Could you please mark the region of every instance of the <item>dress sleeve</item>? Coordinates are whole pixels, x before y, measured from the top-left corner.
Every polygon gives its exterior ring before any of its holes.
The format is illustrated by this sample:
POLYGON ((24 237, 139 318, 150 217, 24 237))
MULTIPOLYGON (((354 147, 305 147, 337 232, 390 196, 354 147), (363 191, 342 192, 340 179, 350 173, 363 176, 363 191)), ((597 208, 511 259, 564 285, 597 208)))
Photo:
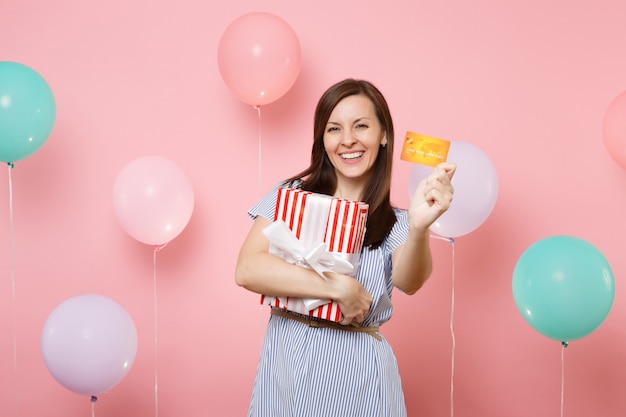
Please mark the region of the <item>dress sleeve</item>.
POLYGON ((408 235, 409 228, 408 221, 408 211, 396 208, 394 209, 396 216, 396 221, 394 225, 387 236, 385 244, 387 253, 391 256, 396 248, 406 242, 408 235))
POLYGON ((278 183, 248 211, 248 214, 253 221, 259 216, 264 217, 271 221, 274 221, 279 188, 284 187, 299 188, 302 183, 300 179, 287 184, 283 181, 278 183))
POLYGON ((259 216, 267 218, 268 220, 273 221, 275 213, 276 207, 276 203, 278 194, 278 190, 282 183, 278 183, 249 210, 248 214, 253 221, 259 216))

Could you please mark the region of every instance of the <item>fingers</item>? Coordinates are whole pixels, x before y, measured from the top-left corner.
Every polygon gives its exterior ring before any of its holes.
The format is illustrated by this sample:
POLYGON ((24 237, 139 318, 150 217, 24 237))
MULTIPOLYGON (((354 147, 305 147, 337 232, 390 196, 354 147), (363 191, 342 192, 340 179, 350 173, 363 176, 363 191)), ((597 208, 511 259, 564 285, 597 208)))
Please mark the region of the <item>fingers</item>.
POLYGON ((427 180, 423 190, 426 201, 433 201, 435 194, 441 197, 444 195, 453 193, 453 187, 450 180, 444 173, 443 176, 437 176, 433 175, 433 177, 427 180))
POLYGON ((453 198, 454 190, 451 181, 456 169, 456 165, 452 163, 440 163, 428 177, 426 177, 423 191, 424 199, 432 207, 440 212, 444 212, 449 208, 453 198))
POLYGON ((329 281, 336 287, 336 295, 333 299, 339 303, 343 317, 339 324, 348 325, 355 321, 362 322, 368 313, 373 300, 371 295, 365 289, 355 278, 337 273, 329 273, 329 281))
POLYGON ((440 190, 436 188, 433 188, 425 193, 425 200, 431 202, 434 207, 439 211, 445 211, 449 208, 452 201, 452 193, 447 193, 440 190))
POLYGON ((422 180, 420 184, 423 188, 425 193, 431 188, 439 183, 447 186, 451 184, 451 181, 456 171, 456 164, 449 162, 445 162, 437 165, 432 173, 431 173, 422 180))
POLYGON ((341 324, 348 325, 354 322, 362 323, 365 318, 369 312, 371 305, 371 298, 359 299, 352 300, 354 301, 351 305, 347 305, 345 310, 342 309, 343 317, 341 324))
POLYGON ((367 312, 357 315, 353 317, 347 316, 345 314, 340 322, 340 324, 345 325, 349 325, 355 322, 361 324, 364 320, 366 315, 367 315, 367 312))
POLYGON ((457 167, 455 163, 451 162, 444 162, 442 163, 441 163, 436 166, 436 170, 440 171, 447 176, 450 181, 453 177, 456 171, 457 167))
POLYGON ((410 225, 412 229, 421 232, 427 230, 437 218, 450 208, 454 193, 454 188, 452 184, 452 178, 456 170, 456 164, 447 162, 437 165, 431 174, 424 178, 417 187, 411 199, 409 210, 410 225))
POLYGON ((444 162, 436 166, 434 170, 426 179, 426 185, 434 186, 438 185, 437 183, 441 184, 445 187, 449 188, 449 191, 452 192, 452 187, 451 182, 454 175, 456 171, 456 164, 449 162, 444 162))
POLYGON ((346 305, 344 309, 346 310, 342 309, 342 313, 343 317, 339 324, 348 325, 354 322, 362 323, 369 312, 371 305, 371 298, 369 298, 365 300, 354 300, 354 303, 351 305, 346 305))

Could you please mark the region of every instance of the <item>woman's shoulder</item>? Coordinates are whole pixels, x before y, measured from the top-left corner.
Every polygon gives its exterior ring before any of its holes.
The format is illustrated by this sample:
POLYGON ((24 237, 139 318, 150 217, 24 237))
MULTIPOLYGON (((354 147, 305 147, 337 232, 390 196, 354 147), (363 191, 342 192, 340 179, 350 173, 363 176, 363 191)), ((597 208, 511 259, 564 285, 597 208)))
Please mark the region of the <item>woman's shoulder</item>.
POLYGON ((293 188, 301 188, 303 181, 302 179, 294 179, 290 180, 284 180, 278 184, 278 187, 293 188))
POLYGON ((260 215, 269 219, 273 219, 276 202, 278 197, 279 189, 284 188, 300 188, 303 180, 283 180, 274 184, 270 190, 264 195, 257 202, 248 212, 249 216, 253 219, 260 215))
POLYGON ((282 188, 297 189, 301 188, 303 182, 300 178, 295 180, 283 180, 276 182, 266 194, 265 197, 276 198, 277 194, 278 194, 278 190, 282 188))

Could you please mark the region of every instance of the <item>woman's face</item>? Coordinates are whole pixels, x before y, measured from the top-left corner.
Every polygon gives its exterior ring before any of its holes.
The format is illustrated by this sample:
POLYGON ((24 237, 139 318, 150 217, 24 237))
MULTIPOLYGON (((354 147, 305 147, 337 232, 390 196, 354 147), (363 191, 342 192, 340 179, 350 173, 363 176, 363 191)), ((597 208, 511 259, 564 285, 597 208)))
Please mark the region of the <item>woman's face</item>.
POLYGON ((376 115, 373 103, 369 98, 363 95, 353 95, 345 98, 338 103, 331 113, 324 132, 324 144, 325 150, 336 172, 338 181, 364 181, 368 179, 379 152, 380 146, 387 143, 386 135, 382 132, 382 127, 376 115))

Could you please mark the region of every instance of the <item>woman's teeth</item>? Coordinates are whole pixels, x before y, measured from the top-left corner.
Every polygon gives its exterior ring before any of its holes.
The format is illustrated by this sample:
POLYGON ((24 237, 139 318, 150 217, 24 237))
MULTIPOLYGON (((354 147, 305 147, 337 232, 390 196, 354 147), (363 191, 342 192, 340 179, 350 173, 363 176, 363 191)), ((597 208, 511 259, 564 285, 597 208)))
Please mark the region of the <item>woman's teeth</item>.
POLYGON ((363 152, 355 152, 351 153, 343 154, 340 156, 344 159, 356 159, 362 156, 363 154, 363 152))

